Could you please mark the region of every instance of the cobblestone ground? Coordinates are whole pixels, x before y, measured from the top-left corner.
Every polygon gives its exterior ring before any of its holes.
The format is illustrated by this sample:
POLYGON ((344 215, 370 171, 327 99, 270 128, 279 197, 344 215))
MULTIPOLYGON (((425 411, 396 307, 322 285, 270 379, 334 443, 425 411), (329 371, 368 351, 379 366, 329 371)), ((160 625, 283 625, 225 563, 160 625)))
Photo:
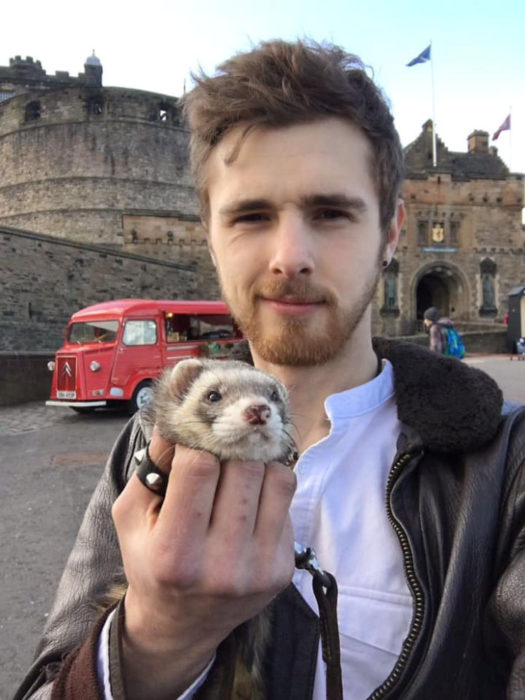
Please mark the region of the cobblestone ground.
POLYGON ((50 609, 57 583, 74 540, 84 511, 115 438, 127 419, 126 415, 96 413, 92 415, 78 415, 70 410, 46 407, 41 402, 0 409, 0 491, 1 495, 0 544, 0 700, 9 700, 31 662, 35 647, 50 609))
POLYGON ((101 421, 108 420, 112 421, 126 418, 125 412, 99 410, 93 414, 81 415, 68 408, 46 406, 44 401, 39 401, 8 407, 0 407, 0 435, 10 435, 23 434, 34 431, 40 431, 58 425, 64 428, 77 425, 84 426, 94 422, 97 424, 101 421))
POLYGON ((474 355, 467 357, 465 361, 471 366, 475 367, 484 371, 488 374, 498 383, 504 394, 504 398, 510 401, 525 404, 525 360, 517 360, 515 355, 512 361, 508 355, 493 355, 489 356, 483 355, 474 355))
POLYGON ((58 422, 70 423, 79 417, 75 416, 74 412, 62 408, 46 407, 44 402, 32 402, 18 406, 0 408, 0 435, 12 435, 26 433, 29 431, 41 430, 54 425, 58 422))

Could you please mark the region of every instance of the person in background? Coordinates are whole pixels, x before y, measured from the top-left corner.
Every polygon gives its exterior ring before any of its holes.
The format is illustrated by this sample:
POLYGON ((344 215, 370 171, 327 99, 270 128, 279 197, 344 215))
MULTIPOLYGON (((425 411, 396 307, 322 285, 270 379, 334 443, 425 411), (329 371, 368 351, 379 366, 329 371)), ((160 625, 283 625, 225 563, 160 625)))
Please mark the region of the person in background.
POLYGON ((424 312, 424 322, 429 331, 430 339, 430 349, 441 354, 459 359, 464 359, 466 351, 462 336, 455 328, 450 318, 441 316, 440 310, 435 307, 431 307, 424 312))
POLYGON ((430 349, 441 354, 445 354, 446 346, 446 337, 441 323, 442 319, 440 311, 437 307, 429 307, 424 313, 424 324, 429 333, 430 341, 430 349))

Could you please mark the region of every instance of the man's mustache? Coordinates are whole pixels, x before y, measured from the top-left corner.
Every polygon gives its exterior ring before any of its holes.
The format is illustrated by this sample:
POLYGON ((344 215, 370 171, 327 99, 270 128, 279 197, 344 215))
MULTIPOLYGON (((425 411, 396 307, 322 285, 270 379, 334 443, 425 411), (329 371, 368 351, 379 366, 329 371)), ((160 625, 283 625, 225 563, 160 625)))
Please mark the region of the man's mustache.
POLYGON ((261 284, 252 290, 252 299, 256 300, 261 298, 270 299, 274 301, 293 301, 299 303, 322 303, 330 305, 336 304, 336 299, 332 292, 322 286, 316 285, 312 285, 309 281, 300 279, 295 279, 291 280, 275 280, 261 284))

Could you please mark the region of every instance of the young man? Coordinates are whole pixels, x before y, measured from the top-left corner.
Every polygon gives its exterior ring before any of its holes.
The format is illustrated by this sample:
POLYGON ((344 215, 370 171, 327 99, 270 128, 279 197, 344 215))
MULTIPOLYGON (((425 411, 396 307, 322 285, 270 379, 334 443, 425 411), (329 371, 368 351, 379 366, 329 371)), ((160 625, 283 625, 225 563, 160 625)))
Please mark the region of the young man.
POLYGON ((234 462, 219 465, 213 455, 166 444, 139 414, 118 441, 87 512, 34 665, 17 696, 28 698, 53 690, 52 698, 121 698, 230 697, 231 658, 225 653, 236 627, 272 603, 271 647, 260 665, 268 699, 277 700, 325 697, 325 674, 320 652, 317 610, 308 573, 294 571, 293 539, 315 548, 322 567, 335 575, 339 586, 338 611, 344 698, 446 699, 522 697, 525 690, 524 579, 524 411, 501 418, 501 392, 484 374, 412 345, 371 338, 371 302, 381 270, 393 256, 405 212, 399 199, 403 152, 386 103, 358 60, 337 48, 276 41, 225 62, 216 77, 202 77, 185 102, 195 177, 210 246, 225 298, 248 339, 255 365, 278 376, 289 388, 300 458, 293 472, 278 463, 234 462), (120 612, 93 625, 92 600, 105 590, 122 562, 130 585, 120 612), (164 499, 146 488, 134 473, 132 455, 150 439, 150 457, 170 477, 164 499))

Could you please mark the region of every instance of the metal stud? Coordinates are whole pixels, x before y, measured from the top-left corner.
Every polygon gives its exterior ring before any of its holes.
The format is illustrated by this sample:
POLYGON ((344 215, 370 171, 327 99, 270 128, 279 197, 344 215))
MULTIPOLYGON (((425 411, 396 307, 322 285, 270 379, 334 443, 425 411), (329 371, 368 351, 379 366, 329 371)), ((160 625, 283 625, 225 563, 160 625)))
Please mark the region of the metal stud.
POLYGON ((135 452, 133 456, 136 463, 139 464, 141 463, 144 457, 146 452, 146 448, 144 448, 135 452))
POLYGON ((151 472, 146 475, 145 479, 147 483, 148 487, 155 491, 159 491, 162 489, 163 483, 162 477, 158 473, 151 472))

